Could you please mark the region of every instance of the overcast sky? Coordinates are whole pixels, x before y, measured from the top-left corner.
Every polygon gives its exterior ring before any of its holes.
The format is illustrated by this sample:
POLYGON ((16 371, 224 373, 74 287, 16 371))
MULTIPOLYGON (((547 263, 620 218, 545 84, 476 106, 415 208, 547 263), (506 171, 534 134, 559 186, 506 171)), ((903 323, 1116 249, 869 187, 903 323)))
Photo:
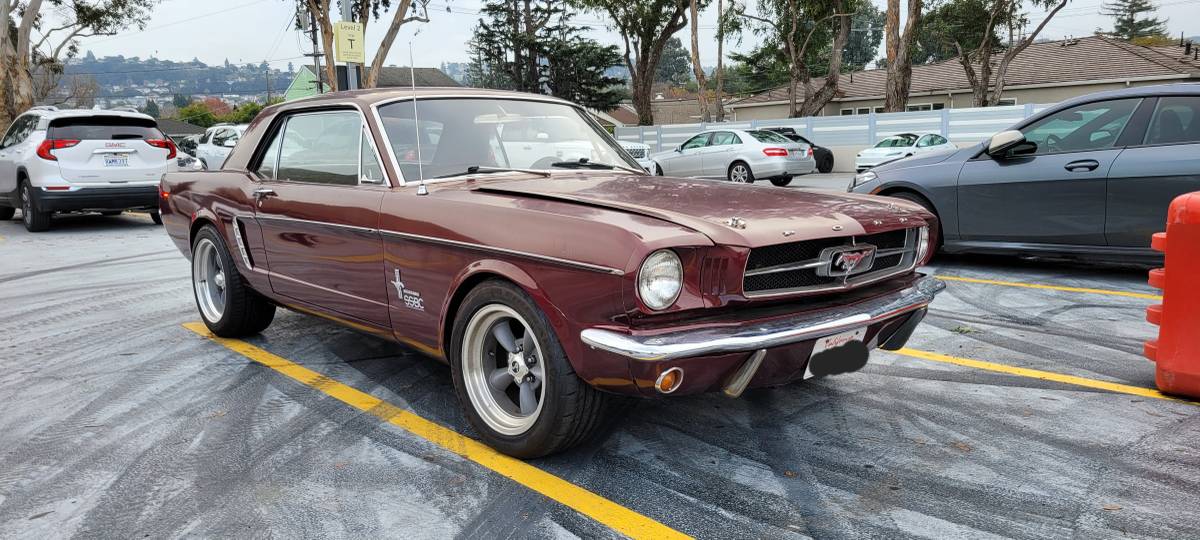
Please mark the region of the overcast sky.
MULTIPOLYGON (((119 55, 182 61, 197 58, 206 63, 215 64, 228 60, 235 63, 257 63, 265 60, 284 70, 288 62, 299 64, 311 61, 301 56, 311 50, 311 43, 290 24, 295 0, 165 0, 156 9, 144 30, 125 30, 114 36, 88 38, 82 41, 81 52, 91 50, 96 56, 119 55)), ((467 62, 467 42, 478 19, 479 0, 435 0, 431 5, 431 23, 405 25, 389 55, 387 64, 408 65, 410 40, 416 66, 435 67, 442 62, 467 62)), ((1091 35, 1096 28, 1111 28, 1111 19, 1100 14, 1100 6, 1108 0, 1074 0, 1051 21, 1042 36, 1050 38, 1091 35)), ((1178 36, 1181 31, 1190 36, 1200 34, 1200 26, 1195 21, 1200 13, 1200 0, 1152 0, 1159 7, 1158 16, 1167 19, 1171 35, 1178 36)), ((708 67, 716 64, 715 27, 715 8, 701 14, 701 62, 708 67)), ((574 19, 578 24, 592 26, 589 35, 603 43, 620 44, 619 35, 606 29, 602 16, 584 12, 574 19)), ((372 51, 382 38, 383 25, 377 23, 368 29, 367 39, 372 51)), ((752 36, 746 36, 741 43, 727 42, 726 49, 747 50, 758 41, 752 36)), ((1043 19, 1044 12, 1035 10, 1028 13, 1034 26, 1043 19)), ((679 32, 686 45, 689 41, 689 29, 679 32)), ((882 7, 887 0, 872 0, 882 7)))

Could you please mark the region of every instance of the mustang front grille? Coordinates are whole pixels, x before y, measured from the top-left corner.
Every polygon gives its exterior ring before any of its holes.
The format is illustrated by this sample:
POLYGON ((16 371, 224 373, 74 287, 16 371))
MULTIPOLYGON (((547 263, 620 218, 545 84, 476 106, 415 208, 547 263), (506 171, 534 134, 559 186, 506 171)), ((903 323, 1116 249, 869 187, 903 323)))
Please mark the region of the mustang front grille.
POLYGON ((919 229, 909 228, 853 237, 840 237, 796 242, 756 248, 750 252, 743 280, 743 291, 746 297, 755 297, 846 289, 863 285, 906 272, 915 267, 919 238, 919 229))

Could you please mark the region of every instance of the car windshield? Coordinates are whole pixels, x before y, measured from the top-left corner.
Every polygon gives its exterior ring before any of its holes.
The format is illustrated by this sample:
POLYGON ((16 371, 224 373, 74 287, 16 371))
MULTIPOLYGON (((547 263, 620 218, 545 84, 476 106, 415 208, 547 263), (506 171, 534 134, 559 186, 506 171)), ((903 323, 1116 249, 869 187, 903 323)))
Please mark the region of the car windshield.
POLYGON ((756 130, 754 131, 747 131, 750 135, 760 142, 767 143, 791 143, 791 140, 775 132, 763 130, 756 130))
POLYGON ((875 145, 876 148, 883 148, 906 147, 913 146, 917 138, 915 135, 909 134, 903 134, 885 138, 875 145))
POLYGON ((408 100, 380 106, 379 113, 394 156, 405 179, 430 178, 460 174, 473 167, 484 169, 492 168, 549 170, 586 167, 595 168, 613 166, 642 170, 627 155, 610 135, 589 119, 583 110, 566 104, 512 99, 421 99, 414 116, 413 101, 408 100))

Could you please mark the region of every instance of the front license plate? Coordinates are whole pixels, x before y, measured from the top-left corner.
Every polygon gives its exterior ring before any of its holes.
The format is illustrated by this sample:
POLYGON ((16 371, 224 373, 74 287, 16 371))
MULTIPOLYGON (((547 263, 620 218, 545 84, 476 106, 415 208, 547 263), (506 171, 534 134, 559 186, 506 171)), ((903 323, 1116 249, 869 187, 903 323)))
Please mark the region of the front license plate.
POLYGON ((129 163, 128 157, 124 156, 118 157, 104 157, 104 163, 105 167, 128 167, 129 163))
POLYGON ((813 363, 813 359, 824 352, 841 347, 845 347, 852 342, 858 342, 860 345, 864 340, 867 329, 862 328, 822 338, 817 341, 810 355, 810 360, 805 370, 804 379, 808 379, 817 375, 812 372, 813 363))

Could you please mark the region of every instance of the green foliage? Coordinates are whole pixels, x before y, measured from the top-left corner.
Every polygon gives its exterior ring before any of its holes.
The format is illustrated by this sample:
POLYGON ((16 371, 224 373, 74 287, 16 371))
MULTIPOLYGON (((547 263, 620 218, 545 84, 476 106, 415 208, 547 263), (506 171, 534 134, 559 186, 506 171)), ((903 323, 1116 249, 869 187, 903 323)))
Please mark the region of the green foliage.
POLYGON ((1166 21, 1156 17, 1150 16, 1158 9, 1148 0, 1116 0, 1111 3, 1104 4, 1101 8, 1101 13, 1114 18, 1113 30, 1103 33, 1108 36, 1131 41, 1143 38, 1166 37, 1166 21))
MULTIPOLYGON (((920 30, 916 36, 912 61, 914 65, 934 63, 952 59, 958 56, 956 42, 967 52, 975 50, 983 40, 989 29, 989 18, 994 0, 949 0, 934 5, 921 19, 920 30)), ((1000 37, 994 29, 1008 26, 1007 16, 992 27, 992 39, 994 43, 1000 43, 1000 37)))
POLYGON ((692 71, 689 51, 685 49, 680 37, 671 37, 666 43, 655 73, 654 81, 658 83, 668 83, 676 85, 683 85, 692 80, 692 71))
POLYGON ((551 94, 592 108, 607 109, 614 107, 624 95, 620 90, 622 80, 604 75, 608 69, 621 63, 621 58, 616 46, 601 46, 596 41, 582 36, 584 28, 570 24, 571 15, 558 3, 552 0, 536 0, 528 3, 514 0, 495 0, 485 3, 473 38, 469 43, 471 61, 467 70, 468 81, 472 86, 551 94))
POLYGON ((149 100, 146 105, 146 106, 142 108, 141 112, 155 118, 159 117, 161 113, 159 107, 155 101, 149 100))
POLYGON ((192 103, 193 99, 192 97, 184 94, 175 93, 172 97, 172 104, 178 109, 185 107, 192 103))
POLYGON ((848 43, 843 50, 843 72, 863 70, 879 55, 879 47, 884 38, 885 12, 868 1, 859 1, 854 3, 855 14, 851 19, 851 30, 848 43))
POLYGON ((177 119, 184 122, 207 128, 217 123, 217 118, 209 109, 207 105, 202 102, 194 102, 179 109, 177 119))
POLYGON ((235 108, 228 114, 218 118, 218 121, 239 124, 249 123, 252 120, 262 111, 264 105, 254 102, 249 102, 235 108))

